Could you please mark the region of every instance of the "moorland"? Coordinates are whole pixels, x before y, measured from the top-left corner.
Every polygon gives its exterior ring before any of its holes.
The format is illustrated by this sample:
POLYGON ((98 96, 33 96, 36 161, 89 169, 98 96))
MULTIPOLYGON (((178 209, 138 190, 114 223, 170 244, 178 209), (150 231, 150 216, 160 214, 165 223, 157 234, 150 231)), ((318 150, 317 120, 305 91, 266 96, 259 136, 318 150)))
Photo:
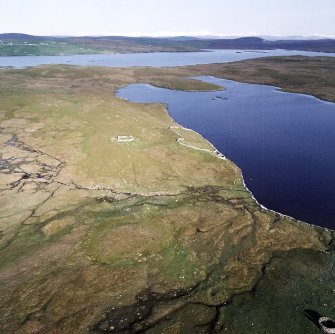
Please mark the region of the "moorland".
POLYGON ((1 142, 0 189, 0 248, 0 331, 4 333, 193 333, 319 333, 319 329, 306 315, 306 310, 312 310, 322 315, 334 317, 334 235, 332 231, 310 225, 262 208, 244 186, 242 174, 237 166, 213 152, 213 147, 197 133, 184 130, 170 118, 163 105, 130 103, 115 96, 118 89, 132 83, 149 83, 156 86, 182 90, 212 90, 218 87, 190 78, 199 75, 211 75, 242 81, 272 84, 289 91, 311 94, 334 102, 334 60, 330 58, 279 57, 253 60, 236 63, 167 68, 105 68, 62 65, 0 70, 0 138, 1 142), (133 141, 121 142, 116 139, 121 135, 133 136, 133 141), (189 146, 180 144, 180 135, 189 146))

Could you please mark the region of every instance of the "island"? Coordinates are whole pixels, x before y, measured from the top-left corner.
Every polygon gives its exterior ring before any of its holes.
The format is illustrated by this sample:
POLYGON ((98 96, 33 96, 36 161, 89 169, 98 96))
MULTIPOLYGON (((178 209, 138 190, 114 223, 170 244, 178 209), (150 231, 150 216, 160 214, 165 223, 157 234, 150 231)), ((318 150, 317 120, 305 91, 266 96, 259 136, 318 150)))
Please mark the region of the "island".
POLYGON ((319 333, 318 317, 335 318, 333 293, 335 278, 332 269, 335 264, 334 231, 306 224, 262 207, 245 187, 241 171, 198 134, 175 123, 161 104, 134 104, 116 97, 119 88, 132 83, 149 83, 156 86, 182 90, 216 90, 217 86, 189 78, 198 75, 211 75, 247 82, 260 82, 278 86, 289 91, 311 94, 334 102, 334 79, 335 61, 331 58, 278 57, 260 59, 228 64, 216 64, 169 68, 107 68, 60 65, 0 70, 0 138, 1 142, 0 179, 0 295, 0 332, 21 334, 102 333, 319 333))

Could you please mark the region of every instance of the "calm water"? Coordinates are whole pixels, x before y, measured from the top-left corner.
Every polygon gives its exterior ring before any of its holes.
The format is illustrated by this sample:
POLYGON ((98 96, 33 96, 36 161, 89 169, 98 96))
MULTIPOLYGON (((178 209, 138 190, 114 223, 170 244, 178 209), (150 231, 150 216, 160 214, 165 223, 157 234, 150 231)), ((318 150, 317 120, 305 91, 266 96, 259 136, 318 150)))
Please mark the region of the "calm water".
POLYGON ((322 101, 310 96, 282 92, 273 87, 261 85, 247 84, 209 77, 201 77, 202 80, 224 86, 226 90, 214 92, 185 92, 163 89, 141 84, 129 86, 120 90, 119 95, 134 102, 162 102, 167 104, 170 115, 180 124, 198 132, 215 145, 217 149, 234 162, 241 168, 247 185, 259 202, 269 208, 307 222, 330 228, 335 229, 335 104, 322 101))
POLYGON ((86 66, 100 66, 119 67, 142 66, 165 67, 191 65, 200 64, 219 63, 230 62, 254 58, 269 56, 285 56, 294 55, 317 56, 329 56, 334 57, 335 53, 306 52, 301 51, 272 50, 267 52, 269 53, 232 50, 213 50, 210 52, 198 52, 158 53, 117 54, 84 55, 62 56, 27 56, 5 57, 0 57, 0 66, 9 66, 18 67, 35 66, 45 64, 64 64, 86 66))

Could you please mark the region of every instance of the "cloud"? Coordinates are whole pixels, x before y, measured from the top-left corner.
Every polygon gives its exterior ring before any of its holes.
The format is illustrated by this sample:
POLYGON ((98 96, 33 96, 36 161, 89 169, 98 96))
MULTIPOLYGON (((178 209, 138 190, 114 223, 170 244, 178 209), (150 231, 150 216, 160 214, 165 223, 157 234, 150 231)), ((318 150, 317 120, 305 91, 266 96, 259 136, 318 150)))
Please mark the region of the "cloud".
MULTIPOLYGON (((307 38, 335 38, 335 36, 330 34, 328 35, 324 34, 320 34, 298 35, 291 36, 282 34, 275 34, 267 35, 253 31, 243 32, 221 33, 215 33, 207 30, 191 31, 175 31, 166 30, 162 31, 157 31, 149 33, 136 31, 132 32, 124 32, 114 31, 110 32, 94 33, 86 31, 81 31, 74 34, 66 34, 69 36, 118 36, 139 37, 143 36, 150 37, 166 37, 183 36, 223 38, 243 37, 252 36, 258 36, 268 38, 272 37, 273 38, 307 38)), ((51 32, 47 35, 53 35, 51 32)))
POLYGON ((75 34, 75 36, 82 36, 86 35, 97 36, 123 36, 136 37, 140 36, 157 37, 162 37, 185 36, 194 36, 203 37, 207 36, 224 37, 236 36, 239 37, 248 36, 252 36, 259 35, 255 32, 235 33, 217 33, 206 30, 192 31, 184 31, 162 30, 164 31, 145 32, 141 32, 137 31, 129 32, 116 31, 96 33, 94 34, 87 32, 80 32, 75 34))
POLYGON ((133 37, 140 36, 163 37, 180 36, 201 36, 212 35, 212 33, 206 30, 196 31, 165 31, 143 32, 138 31, 128 32, 117 31, 111 32, 104 32, 98 35, 105 36, 111 36, 115 35, 120 36, 129 36, 133 37))

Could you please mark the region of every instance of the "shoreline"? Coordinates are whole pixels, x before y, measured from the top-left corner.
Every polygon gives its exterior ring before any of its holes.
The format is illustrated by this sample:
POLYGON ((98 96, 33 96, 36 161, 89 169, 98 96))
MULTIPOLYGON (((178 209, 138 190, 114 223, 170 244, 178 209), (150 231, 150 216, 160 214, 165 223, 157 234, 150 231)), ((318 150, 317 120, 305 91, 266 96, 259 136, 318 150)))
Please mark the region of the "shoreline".
MULTIPOLYGON (((314 224, 308 223, 288 215, 279 212, 272 209, 266 207, 258 201, 252 192, 247 186, 245 182, 244 176, 241 168, 232 161, 225 156, 222 152, 215 148, 215 146, 200 134, 194 130, 184 127, 178 124, 171 116, 168 111, 168 109, 164 109, 177 125, 177 127, 185 130, 194 132, 195 133, 214 148, 214 152, 210 152, 209 150, 203 149, 198 148, 198 149, 199 150, 206 151, 210 154, 216 155, 215 156, 215 157, 222 160, 226 160, 233 164, 236 168, 237 167, 240 172, 242 182, 243 186, 247 192, 251 195, 252 198, 256 203, 258 205, 264 210, 280 216, 280 217, 287 218, 294 220, 295 222, 302 223, 308 226, 324 229, 328 231, 333 232, 334 231, 326 227, 322 227, 314 224), (219 154, 215 154, 216 151, 219 154)), ((195 149, 197 149, 197 148, 188 145, 182 144, 183 145, 190 148, 195 149)))
POLYGON ((26 67, 34 67, 42 65, 74 65, 83 67, 90 66, 127 68, 138 67, 163 68, 170 68, 196 66, 235 63, 251 60, 262 59, 277 57, 292 57, 296 56, 312 58, 318 58, 322 57, 331 58, 335 58, 335 52, 331 52, 304 50, 270 49, 264 50, 244 50, 231 48, 229 49, 204 49, 193 51, 159 51, 137 52, 128 52, 120 53, 116 52, 96 53, 69 54, 47 55, 0 55, 0 68, 9 66, 19 69, 26 67), (103 62, 93 66, 91 63, 95 63, 101 58, 110 56, 119 58, 122 56, 135 57, 139 55, 145 56, 164 55, 169 55, 173 56, 177 56, 177 61, 170 63, 164 58, 160 64, 148 59, 137 64, 130 61, 126 64, 121 63, 116 59, 114 64, 110 65, 103 62), (41 62, 37 64, 24 63, 19 65, 15 64, 1 64, 1 60, 12 59, 10 58, 23 60, 26 58, 37 58, 35 59, 49 58, 53 60, 61 58, 61 62, 41 62), (77 57, 81 58, 90 57, 98 57, 98 59, 90 60, 83 64, 82 62, 76 63, 77 57), (193 61, 178 60, 181 54, 185 54, 193 61), (203 60, 199 62, 199 54, 203 54, 207 60, 203 60), (195 58, 189 57, 190 54, 194 54, 195 58), (225 58, 226 53, 230 57, 225 58), (208 58, 212 53, 213 57, 208 58), (231 55, 236 55, 232 59, 231 55))
MULTIPOLYGON (((282 217, 285 217, 308 225, 326 229, 328 231, 335 231, 327 226, 314 224, 313 221, 307 222, 295 217, 272 209, 267 207, 258 201, 252 192, 247 186, 244 177, 243 173, 240 167, 230 160, 221 152, 208 140, 200 135, 199 133, 194 130, 185 127, 176 122, 172 115, 169 113, 169 109, 167 104, 163 102, 154 102, 161 105, 165 108, 164 109, 177 125, 177 127, 185 130, 192 131, 195 133, 208 143, 213 149, 213 151, 201 149, 201 150, 206 151, 211 154, 216 152, 223 157, 228 160, 232 162, 240 171, 242 179, 243 187, 249 192, 251 196, 260 207, 264 210, 266 210, 282 217)), ((269 84, 265 84, 265 86, 269 87, 278 92, 279 94, 284 93, 307 97, 314 100, 318 101, 324 104, 330 104, 334 105, 334 102, 326 101, 316 96, 311 95, 306 93, 296 93, 291 91, 287 91, 278 86, 273 85, 269 84)), ((205 76, 206 77, 216 79, 223 79, 228 81, 250 85, 262 85, 264 84, 254 83, 242 82, 230 79, 226 79, 222 77, 216 77, 212 75, 201 75, 199 76, 192 76, 191 79, 199 80, 205 83, 208 83, 220 86, 220 84, 214 81, 206 80, 205 76)), ((195 149, 200 149, 184 143, 183 144, 183 139, 182 134, 178 133, 178 131, 174 131, 177 135, 182 136, 177 141, 181 144, 187 147, 195 149)), ((158 87, 159 88, 176 91, 176 89, 167 88, 163 87, 158 87)), ((226 89, 223 83, 221 87, 218 91, 226 89)), ((120 97, 125 100, 132 102, 137 102, 126 99, 128 98, 120 97)), ((118 89, 116 93, 119 98, 120 98, 118 89)), ((157 86, 153 84, 148 84, 156 88, 157 86)), ((189 92, 186 89, 185 92, 189 92)))
MULTIPOLYGON (((308 225, 309 226, 315 226, 321 228, 325 228, 319 226, 307 223, 299 220, 295 218, 265 207, 265 206, 259 203, 251 191, 246 185, 243 174, 241 168, 228 158, 221 152, 209 141, 200 134, 194 130, 183 126, 176 122, 176 121, 169 113, 167 104, 162 102, 157 104, 163 106, 163 109, 168 115, 172 120, 175 125, 170 126, 169 128, 178 135, 181 136, 181 135, 172 129, 176 127, 179 128, 196 133, 199 136, 213 148, 213 153, 206 149, 201 149, 186 145, 179 142, 183 146, 198 150, 205 151, 210 154, 213 154, 219 159, 226 160, 233 164, 240 172, 241 177, 243 186, 246 190, 260 207, 264 210, 266 210, 279 215, 282 217, 288 218, 308 225), (218 152, 221 156, 216 155, 214 152, 218 152)), ((119 95, 119 90, 128 86, 124 86, 119 88, 116 92, 116 97, 124 101, 132 103, 139 103, 137 102, 133 102, 126 98, 119 95)), ((148 104, 146 103, 140 102, 139 104, 148 104)), ((329 230, 326 227, 325 229, 329 230)), ((177 141, 178 143, 178 138, 177 141)))
MULTIPOLYGON (((176 128, 180 128, 184 130, 194 132, 199 136, 212 147, 214 148, 213 152, 208 151, 210 150, 198 148, 184 144, 179 142, 183 146, 198 150, 204 151, 210 154, 212 154, 217 158, 222 160, 226 160, 233 164, 240 172, 242 182, 243 186, 257 204, 264 210, 269 211, 282 217, 292 219, 297 222, 305 224, 309 226, 317 227, 319 228, 323 228, 329 231, 334 231, 325 227, 321 227, 317 225, 311 224, 295 218, 291 216, 273 210, 266 207, 257 200, 251 190, 246 185, 242 170, 239 166, 229 159, 221 152, 210 142, 200 134, 194 130, 182 126, 174 120, 170 114, 169 115, 168 109, 164 109, 177 125, 169 127, 171 129, 176 128)), ((180 136, 182 136, 175 131, 173 131, 180 136)), ((178 143, 178 138, 177 141, 178 143)))
MULTIPOLYGON (((241 177, 242 184, 246 191, 250 194, 252 198, 256 203, 258 205, 264 210, 272 213, 281 217, 291 219, 296 222, 304 224, 308 226, 324 229, 327 231, 333 232, 333 230, 326 227, 320 226, 314 224, 308 223, 293 217, 276 211, 266 207, 257 200, 251 190, 246 185, 242 169, 232 161, 229 159, 213 145, 210 141, 205 138, 200 134, 194 130, 185 127, 176 122, 176 121, 169 113, 167 104, 163 103, 156 103, 163 106, 164 110, 169 116, 175 124, 175 125, 169 127, 172 131, 174 127, 183 129, 187 131, 191 131, 195 133, 199 136, 213 148, 213 153, 205 149, 201 149, 201 151, 206 151, 210 154, 214 154, 218 159, 226 160, 233 164, 239 170, 241 177), (216 151, 219 154, 215 154, 216 151)), ((124 87, 121 87, 115 92, 117 97, 125 101, 132 103, 134 103, 128 99, 123 97, 119 95, 118 96, 119 90, 124 87)), ((182 145, 194 149, 200 149, 178 142, 182 145)), ((279 87, 271 86, 279 91, 283 90, 279 87)), ((323 102, 333 103, 331 102, 320 100, 323 102)), ((181 135, 174 131, 177 135, 181 136, 181 135)), ((317 97, 311 96, 313 98, 318 99, 317 97)), ((311 95, 305 94, 301 94, 309 96, 311 95)), ((229 80, 228 78, 224 80, 229 80)), ((210 76, 214 78, 216 77, 210 76)), ((135 103, 139 102, 134 102, 135 103)))

